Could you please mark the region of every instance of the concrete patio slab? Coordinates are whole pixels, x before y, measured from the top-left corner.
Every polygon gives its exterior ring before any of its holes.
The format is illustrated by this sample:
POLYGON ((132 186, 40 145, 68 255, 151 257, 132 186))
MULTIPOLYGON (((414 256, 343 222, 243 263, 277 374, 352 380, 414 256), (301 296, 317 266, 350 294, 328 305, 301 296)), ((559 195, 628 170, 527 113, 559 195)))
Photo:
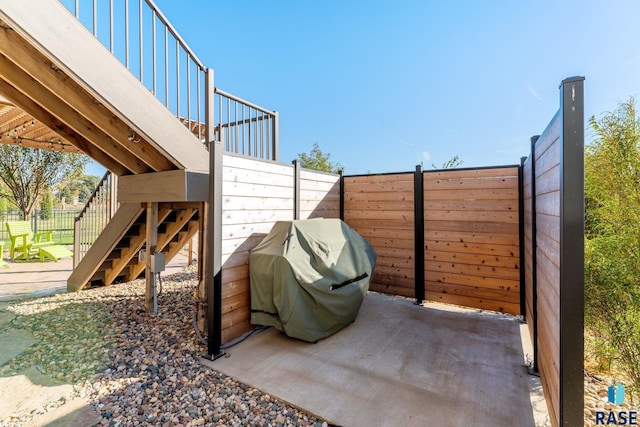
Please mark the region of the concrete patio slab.
POLYGON ((449 426, 469 425, 478 426, 535 426, 530 394, 532 377, 526 373, 520 333, 520 321, 515 317, 437 304, 418 306, 411 301, 377 294, 368 294, 355 322, 336 334, 315 344, 295 340, 274 329, 258 333, 227 351, 229 357, 203 362, 214 369, 342 426, 422 426, 426 425, 449 426))

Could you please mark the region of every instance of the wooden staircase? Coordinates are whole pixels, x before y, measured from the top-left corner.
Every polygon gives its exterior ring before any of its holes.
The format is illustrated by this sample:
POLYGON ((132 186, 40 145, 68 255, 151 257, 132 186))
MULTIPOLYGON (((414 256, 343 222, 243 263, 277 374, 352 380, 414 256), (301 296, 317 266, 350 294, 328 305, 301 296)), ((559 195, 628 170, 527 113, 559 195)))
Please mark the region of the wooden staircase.
MULTIPOLYGON (((106 285, 139 277, 145 271, 145 264, 138 261, 138 254, 149 238, 156 242, 155 251, 165 253, 167 263, 201 227, 200 217, 208 192, 209 155, 204 146, 200 128, 195 134, 137 78, 58 0, 0 0, 0 101, 31 117, 32 123, 45 126, 67 143, 88 155, 111 171, 123 184, 118 196, 119 208, 75 268, 68 280, 68 290, 77 291, 89 285, 106 285), (158 229, 146 225, 146 213, 149 206, 158 207, 158 229)), ((213 95, 212 78, 206 87, 213 95)), ((193 121, 190 117, 186 124, 191 125, 193 121)))
MULTIPOLYGON (((106 286, 116 283, 131 281, 144 275, 145 263, 139 261, 139 252, 145 248, 147 231, 145 210, 141 205, 138 209, 135 205, 125 204, 119 211, 86 255, 91 262, 81 262, 68 279, 68 290, 75 291, 91 286, 106 286)), ((166 262, 170 262, 198 231, 200 227, 200 207, 195 204, 191 206, 187 204, 161 203, 158 210, 158 223, 156 252, 165 254, 166 262)))

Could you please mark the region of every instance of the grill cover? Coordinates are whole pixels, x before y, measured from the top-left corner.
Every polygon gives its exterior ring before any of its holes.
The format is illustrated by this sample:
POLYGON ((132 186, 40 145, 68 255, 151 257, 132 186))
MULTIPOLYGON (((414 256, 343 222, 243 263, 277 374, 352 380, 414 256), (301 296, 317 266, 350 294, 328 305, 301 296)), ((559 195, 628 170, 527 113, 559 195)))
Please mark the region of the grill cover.
POLYGON ((355 231, 339 219, 313 219, 309 220, 281 221, 276 223, 262 242, 250 252, 251 324, 273 326, 292 337, 312 342, 331 335, 355 320, 369 285, 376 259, 376 255, 371 245, 355 231))

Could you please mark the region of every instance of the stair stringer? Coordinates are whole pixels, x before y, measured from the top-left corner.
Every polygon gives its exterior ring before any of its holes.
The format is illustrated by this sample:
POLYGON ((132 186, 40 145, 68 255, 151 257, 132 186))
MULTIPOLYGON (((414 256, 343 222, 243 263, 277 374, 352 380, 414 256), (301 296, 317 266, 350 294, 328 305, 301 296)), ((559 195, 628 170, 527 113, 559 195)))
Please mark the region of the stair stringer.
POLYGON ((143 211, 141 203, 122 203, 111 220, 100 234, 94 243, 69 277, 67 281, 67 292, 81 291, 84 288, 95 273, 143 211))

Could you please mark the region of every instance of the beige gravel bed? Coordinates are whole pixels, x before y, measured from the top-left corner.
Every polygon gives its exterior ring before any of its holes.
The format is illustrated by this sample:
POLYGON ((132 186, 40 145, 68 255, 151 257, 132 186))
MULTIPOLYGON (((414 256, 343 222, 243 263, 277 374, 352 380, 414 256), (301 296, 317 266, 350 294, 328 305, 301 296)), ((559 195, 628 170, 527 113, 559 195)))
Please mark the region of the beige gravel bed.
POLYGON ((0 334, 22 334, 32 338, 20 354, 13 354, 0 364, 0 381, 30 390, 24 383, 39 387, 40 398, 27 404, 15 404, 21 399, 14 398, 11 406, 0 411, 0 426, 24 425, 45 418, 67 402, 82 399, 90 403, 99 425, 122 426, 149 425, 159 426, 236 425, 269 426, 302 425, 321 426, 326 423, 265 393, 202 366, 199 361, 206 349, 198 339, 192 326, 192 317, 195 309, 192 294, 196 284, 194 271, 188 271, 164 277, 158 316, 146 313, 143 308, 144 282, 140 281, 84 291, 8 303, 4 311, 10 320, 0 324, 0 334), (50 397, 43 390, 56 390, 50 397))

